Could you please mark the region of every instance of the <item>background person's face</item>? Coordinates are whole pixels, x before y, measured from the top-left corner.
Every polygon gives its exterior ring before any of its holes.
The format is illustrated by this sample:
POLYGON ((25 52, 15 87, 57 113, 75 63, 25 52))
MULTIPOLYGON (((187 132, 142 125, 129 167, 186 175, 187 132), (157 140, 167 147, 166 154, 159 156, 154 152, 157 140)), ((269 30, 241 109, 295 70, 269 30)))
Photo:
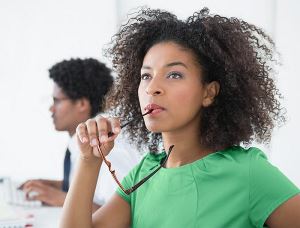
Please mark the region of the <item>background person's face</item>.
POLYGON ((61 131, 67 131, 71 134, 73 134, 78 124, 77 117, 77 115, 79 111, 76 104, 76 101, 72 101, 55 82, 53 89, 53 103, 50 107, 49 109, 52 114, 53 122, 56 130, 61 131))

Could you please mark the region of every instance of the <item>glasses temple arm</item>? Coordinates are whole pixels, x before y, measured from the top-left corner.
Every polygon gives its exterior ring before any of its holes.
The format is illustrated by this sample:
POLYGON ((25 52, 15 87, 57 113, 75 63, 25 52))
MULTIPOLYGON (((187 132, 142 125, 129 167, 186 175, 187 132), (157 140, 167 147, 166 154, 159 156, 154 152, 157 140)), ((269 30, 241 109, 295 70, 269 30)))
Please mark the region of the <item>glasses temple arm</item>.
POLYGON ((161 163, 161 165, 155 170, 150 174, 143 179, 131 188, 126 190, 127 191, 123 191, 128 195, 133 192, 144 183, 151 177, 161 168, 164 166, 169 157, 172 150, 174 146, 175 145, 171 145, 169 149, 169 151, 166 158, 165 158, 163 163, 161 163))

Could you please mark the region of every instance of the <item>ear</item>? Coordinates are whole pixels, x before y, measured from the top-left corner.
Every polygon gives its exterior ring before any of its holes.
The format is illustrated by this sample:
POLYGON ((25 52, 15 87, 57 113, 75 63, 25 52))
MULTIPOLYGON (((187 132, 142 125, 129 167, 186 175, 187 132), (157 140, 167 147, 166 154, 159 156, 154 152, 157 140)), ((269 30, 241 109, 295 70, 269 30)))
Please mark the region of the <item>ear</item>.
POLYGON ((216 80, 205 85, 205 91, 204 98, 202 103, 203 107, 207 107, 212 104, 215 98, 218 94, 220 89, 220 85, 216 80))
POLYGON ((81 98, 77 100, 76 103, 78 104, 76 104, 80 112, 90 112, 91 106, 91 105, 88 99, 86 98, 81 98))

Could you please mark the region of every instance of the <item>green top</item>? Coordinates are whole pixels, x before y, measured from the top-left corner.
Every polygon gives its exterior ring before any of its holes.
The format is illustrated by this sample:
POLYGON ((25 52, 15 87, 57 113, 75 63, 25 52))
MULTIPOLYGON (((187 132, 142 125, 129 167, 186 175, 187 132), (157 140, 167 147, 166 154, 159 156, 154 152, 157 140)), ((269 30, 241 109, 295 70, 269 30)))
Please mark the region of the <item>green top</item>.
MULTIPOLYGON (((270 214, 285 201, 299 193, 299 189, 276 168, 269 163, 264 153, 256 148, 245 149, 237 146, 210 154, 192 163, 175 168, 162 168, 137 190, 128 196, 119 188, 116 192, 131 205, 132 227, 145 228, 161 227, 168 228, 189 228, 198 227, 211 228, 226 227, 235 228, 262 227, 270 214)), ((166 156, 165 152, 158 154, 147 154, 143 159, 122 181, 125 188, 129 188, 151 172, 154 167, 158 167, 161 160, 166 156)))

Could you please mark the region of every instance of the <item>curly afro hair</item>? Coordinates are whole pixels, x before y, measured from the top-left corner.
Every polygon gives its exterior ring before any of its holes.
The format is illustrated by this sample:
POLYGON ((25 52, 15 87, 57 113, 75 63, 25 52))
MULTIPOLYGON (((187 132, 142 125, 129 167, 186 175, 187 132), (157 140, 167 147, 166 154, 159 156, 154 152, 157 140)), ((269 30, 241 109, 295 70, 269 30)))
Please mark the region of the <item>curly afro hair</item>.
POLYGON ((217 81, 220 85, 220 91, 213 104, 201 110, 201 122, 199 127, 201 143, 208 148, 217 149, 243 144, 248 145, 254 140, 261 143, 269 143, 274 126, 285 121, 284 112, 279 101, 282 97, 275 85, 273 77, 274 71, 273 67, 277 62, 273 40, 259 28, 244 21, 236 18, 228 18, 217 15, 211 15, 206 7, 195 13, 184 21, 179 19, 171 13, 162 10, 142 9, 126 23, 114 37, 111 48, 107 50, 107 54, 112 58, 113 66, 118 74, 115 85, 107 101, 107 105, 120 108, 115 109, 115 115, 120 116, 122 120, 136 119, 129 126, 128 130, 129 138, 139 146, 146 146, 155 153, 161 140, 161 133, 152 133, 147 130, 141 115, 137 93, 140 80, 140 72, 145 54, 155 44, 162 42, 172 41, 192 51, 198 60, 203 72, 203 83, 217 81))
POLYGON ((99 112, 103 111, 103 107, 102 103, 105 96, 111 87, 113 83, 113 78, 111 74, 111 70, 104 64, 95 59, 89 58, 85 59, 81 59, 77 58, 77 59, 64 60, 56 64, 49 69, 49 76, 64 92, 70 99, 74 100, 82 98, 87 98, 91 105, 91 116, 95 116, 99 112))

